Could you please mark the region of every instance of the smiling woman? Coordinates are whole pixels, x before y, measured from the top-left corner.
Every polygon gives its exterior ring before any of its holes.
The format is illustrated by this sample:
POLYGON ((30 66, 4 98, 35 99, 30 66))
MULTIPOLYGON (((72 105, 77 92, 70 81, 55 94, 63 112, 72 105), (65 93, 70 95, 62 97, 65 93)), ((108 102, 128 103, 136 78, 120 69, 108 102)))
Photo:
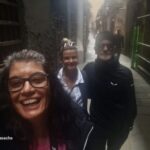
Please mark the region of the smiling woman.
POLYGON ((31 50, 22 50, 7 57, 4 62, 4 67, 1 73, 0 88, 0 96, 1 94, 0 103, 1 101, 0 110, 0 136, 9 136, 13 137, 13 141, 8 144, 5 142, 0 142, 0 149, 11 150, 50 150, 54 148, 58 150, 78 150, 83 149, 84 141, 86 137, 86 133, 90 132, 91 125, 81 118, 79 114, 79 110, 72 108, 76 107, 71 101, 69 96, 63 91, 62 87, 57 78, 51 71, 50 65, 46 62, 45 57, 41 54, 35 51, 31 50), (82 126, 87 126, 86 131, 81 132, 82 126))
POLYGON ((48 88, 49 88, 47 79, 46 74, 42 65, 37 63, 33 61, 28 62, 21 60, 23 61, 18 62, 14 62, 11 66, 9 72, 8 86, 11 99, 11 101, 15 109, 23 118, 31 120, 31 122, 35 120, 34 119, 39 117, 40 118, 43 113, 46 109, 46 104, 48 96, 48 88))
POLYGON ((59 70, 58 75, 57 75, 59 80, 60 80, 65 90, 71 97, 73 101, 85 110, 87 110, 87 97, 86 80, 85 82, 86 78, 85 72, 81 72, 77 65, 78 65, 78 53, 77 48, 74 42, 66 38, 65 37, 62 41, 61 54, 61 58, 63 67, 59 70))

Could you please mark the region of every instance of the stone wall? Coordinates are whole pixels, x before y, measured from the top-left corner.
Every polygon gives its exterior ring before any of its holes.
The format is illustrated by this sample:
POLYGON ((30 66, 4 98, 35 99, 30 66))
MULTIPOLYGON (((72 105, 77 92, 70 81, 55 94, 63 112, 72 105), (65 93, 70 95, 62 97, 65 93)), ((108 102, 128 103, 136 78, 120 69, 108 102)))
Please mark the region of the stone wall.
POLYGON ((26 44, 24 47, 24 48, 33 49, 37 50, 45 54, 45 55, 50 62, 54 65, 58 64, 57 63, 57 60, 58 46, 55 45, 55 37, 54 33, 58 34, 52 30, 54 30, 53 26, 55 26, 54 23, 54 19, 52 18, 51 5, 50 1, 48 0, 40 1, 42 0, 33 0, 31 1, 23 0, 24 8, 24 19, 25 25, 26 31, 25 29, 26 44), (56 46, 57 48, 54 47, 56 46))

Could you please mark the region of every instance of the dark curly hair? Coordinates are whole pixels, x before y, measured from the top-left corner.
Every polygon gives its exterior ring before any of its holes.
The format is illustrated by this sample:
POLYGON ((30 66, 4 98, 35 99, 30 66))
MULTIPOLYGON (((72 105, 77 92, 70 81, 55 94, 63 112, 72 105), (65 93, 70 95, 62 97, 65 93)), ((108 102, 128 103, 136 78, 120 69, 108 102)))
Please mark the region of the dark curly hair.
POLYGON ((32 141, 33 131, 30 124, 30 123, 19 116, 15 111, 11 103, 10 98, 10 97, 7 85, 9 73, 9 70, 11 66, 14 62, 23 61, 34 61, 37 63, 41 63, 44 68, 45 71, 48 75, 49 83, 51 87, 49 92, 51 101, 48 105, 47 111, 48 115, 48 124, 51 142, 53 145, 63 142, 68 143, 68 141, 72 143, 75 145, 77 140, 80 133, 80 130, 78 126, 78 122, 79 116, 77 112, 73 109, 70 98, 63 89, 56 76, 52 71, 51 67, 42 54, 38 52, 37 51, 24 49, 25 50, 19 51, 21 52, 16 52, 9 56, 4 60, 4 66, 1 72, 0 81, 0 96, 1 94, 0 103, 0 108, 1 116, 3 116, 3 123, 5 123, 5 128, 10 131, 15 138, 23 143, 24 143, 25 147, 29 146, 31 139, 32 141))

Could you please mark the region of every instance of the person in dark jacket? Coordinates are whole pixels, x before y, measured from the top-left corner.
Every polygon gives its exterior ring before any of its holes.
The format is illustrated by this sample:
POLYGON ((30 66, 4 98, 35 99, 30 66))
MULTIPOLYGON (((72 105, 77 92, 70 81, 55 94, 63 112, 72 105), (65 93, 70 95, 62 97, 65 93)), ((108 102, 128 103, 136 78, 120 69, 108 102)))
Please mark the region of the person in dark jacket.
POLYGON ((80 115, 80 109, 77 108, 63 89, 56 75, 52 72, 52 68, 43 55, 37 51, 25 49, 19 52, 15 52, 7 57, 4 61, 4 67, 0 75, 0 140, 0 149, 9 150, 40 150, 38 149, 47 150, 83 150, 85 146, 87 140, 87 136, 90 132, 92 128, 90 123, 83 119, 80 115))
POLYGON ((88 150, 105 150, 107 146, 107 150, 119 150, 126 139, 129 133, 133 126, 134 121, 137 112, 135 96, 133 79, 131 71, 126 67, 120 64, 117 58, 113 55, 115 54, 114 47, 114 37, 112 33, 106 31, 98 34, 96 38, 95 46, 95 50, 97 55, 95 62, 91 62, 84 67, 84 70, 87 74, 89 98, 91 98, 90 115, 91 120, 94 122, 94 129, 90 135, 89 140, 87 147, 88 150))

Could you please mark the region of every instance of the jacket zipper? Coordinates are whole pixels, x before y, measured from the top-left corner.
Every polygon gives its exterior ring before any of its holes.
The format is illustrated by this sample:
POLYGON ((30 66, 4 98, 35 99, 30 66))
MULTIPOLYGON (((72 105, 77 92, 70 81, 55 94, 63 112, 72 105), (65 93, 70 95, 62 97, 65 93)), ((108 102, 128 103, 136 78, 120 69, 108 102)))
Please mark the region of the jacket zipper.
POLYGON ((92 126, 86 137, 83 148, 83 150, 85 150, 85 148, 86 148, 89 137, 94 128, 93 126, 92 126))

